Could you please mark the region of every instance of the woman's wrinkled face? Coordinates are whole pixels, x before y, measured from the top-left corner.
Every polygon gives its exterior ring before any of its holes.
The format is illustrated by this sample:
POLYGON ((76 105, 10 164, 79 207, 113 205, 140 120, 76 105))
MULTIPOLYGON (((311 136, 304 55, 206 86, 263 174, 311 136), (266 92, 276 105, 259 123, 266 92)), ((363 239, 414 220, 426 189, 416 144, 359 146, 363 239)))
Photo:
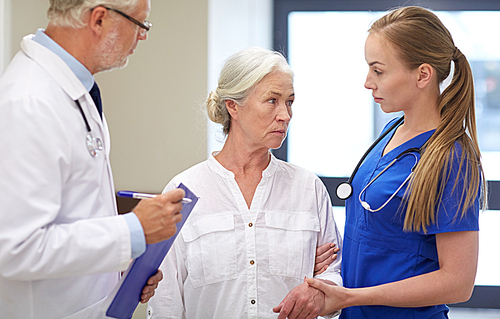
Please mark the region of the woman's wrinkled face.
POLYGON ((293 80, 291 76, 285 73, 278 71, 273 71, 267 75, 259 82, 254 87, 245 101, 240 105, 238 105, 237 118, 238 125, 241 130, 243 139, 248 146, 252 148, 260 148, 275 149, 280 147, 286 136, 289 123, 292 116, 292 106, 294 99, 294 93, 293 80))
POLYGON ((377 33, 371 33, 368 37, 365 44, 365 58, 369 67, 369 71, 365 83, 366 88, 372 90, 372 94, 375 102, 380 104, 382 110, 387 113, 407 110, 412 105, 412 101, 415 101, 418 93, 416 82, 418 75, 416 75, 417 69, 414 71, 409 70, 403 63, 393 46, 381 35, 377 33))

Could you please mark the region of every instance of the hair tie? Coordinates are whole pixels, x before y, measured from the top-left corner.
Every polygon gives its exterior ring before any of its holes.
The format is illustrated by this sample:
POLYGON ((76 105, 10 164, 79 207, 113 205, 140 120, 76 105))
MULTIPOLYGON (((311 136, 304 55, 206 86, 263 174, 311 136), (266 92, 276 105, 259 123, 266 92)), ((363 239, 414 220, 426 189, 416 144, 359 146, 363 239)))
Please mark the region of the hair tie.
POLYGON ((455 46, 454 48, 453 57, 452 55, 452 59, 456 64, 459 58, 462 54, 460 50, 455 46))

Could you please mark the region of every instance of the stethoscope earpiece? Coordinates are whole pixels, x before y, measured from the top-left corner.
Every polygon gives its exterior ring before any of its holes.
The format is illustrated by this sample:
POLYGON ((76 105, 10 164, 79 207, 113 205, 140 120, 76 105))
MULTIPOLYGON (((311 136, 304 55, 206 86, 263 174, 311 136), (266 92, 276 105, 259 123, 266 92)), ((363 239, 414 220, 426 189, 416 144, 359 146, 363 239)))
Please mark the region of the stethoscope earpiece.
POLYGON ((360 200, 360 202, 363 208, 369 211, 371 211, 371 207, 370 206, 367 202, 363 201, 360 200))

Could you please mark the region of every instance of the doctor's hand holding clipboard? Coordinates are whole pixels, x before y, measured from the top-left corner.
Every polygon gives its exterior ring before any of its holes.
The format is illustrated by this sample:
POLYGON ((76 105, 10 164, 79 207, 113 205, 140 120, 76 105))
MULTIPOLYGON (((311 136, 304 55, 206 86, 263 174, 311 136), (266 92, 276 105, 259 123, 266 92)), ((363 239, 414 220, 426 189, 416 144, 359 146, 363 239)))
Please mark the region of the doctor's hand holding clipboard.
MULTIPOLYGON (((131 318, 136 307, 139 302, 145 303, 153 296, 159 281, 163 280, 163 274, 158 268, 171 247, 199 198, 187 188, 184 184, 180 183, 178 188, 160 195, 136 193, 135 192, 123 191, 118 192, 118 196, 141 199, 148 199, 140 202, 133 210, 134 211, 142 205, 159 205, 159 214, 161 215, 169 205, 162 205, 164 200, 168 204, 174 203, 180 205, 182 209, 180 213, 175 209, 172 213, 167 211, 164 217, 167 222, 180 218, 178 224, 174 223, 172 227, 157 227, 161 229, 173 230, 173 234, 169 235, 167 239, 159 242, 147 242, 146 251, 138 258, 132 262, 123 276, 120 283, 108 297, 106 301, 103 305, 107 310, 106 315, 113 318, 126 319, 131 318)), ((153 238, 165 236, 159 229, 154 234, 153 238)))
MULTIPOLYGON (((128 197, 138 199, 149 199, 145 201, 141 200, 132 211, 136 214, 144 230, 146 244, 154 244, 170 238, 175 235, 177 229, 176 224, 182 220, 182 216, 180 212, 183 209, 182 204, 192 200, 184 198, 185 194, 183 188, 178 188, 167 193, 159 195, 151 194, 147 194, 125 191, 118 192, 118 196, 123 197, 128 197)), ((153 296, 158 284, 163 278, 163 273, 159 270, 150 277, 143 288, 140 298, 140 302, 145 303, 153 296)))

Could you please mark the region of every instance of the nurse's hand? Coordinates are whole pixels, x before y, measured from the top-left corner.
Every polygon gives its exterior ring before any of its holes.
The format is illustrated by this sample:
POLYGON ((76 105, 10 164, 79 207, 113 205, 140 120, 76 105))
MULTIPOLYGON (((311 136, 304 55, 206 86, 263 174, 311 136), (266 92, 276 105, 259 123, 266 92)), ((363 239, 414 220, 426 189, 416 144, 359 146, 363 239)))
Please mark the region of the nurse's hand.
POLYGON ((155 294, 155 291, 158 286, 158 283, 163 279, 163 275, 161 270, 158 269, 157 273, 149 278, 147 282, 142 291, 140 303, 147 303, 151 297, 155 294))
POLYGON ((287 318, 294 319, 312 319, 317 317, 324 308, 324 302, 325 298, 323 292, 311 286, 304 280, 304 283, 292 289, 278 306, 274 307, 273 310, 275 313, 279 313, 278 319, 283 319, 287 318))
POLYGON ((317 246, 314 272, 314 276, 318 275, 324 272, 333 261, 336 260, 338 251, 341 250, 333 243, 328 243, 318 247, 317 246))
POLYGON ((160 195, 154 198, 141 200, 132 211, 136 214, 143 228, 147 245, 148 244, 153 244, 167 239, 173 236, 177 232, 176 224, 181 221, 182 217, 180 213, 182 209, 182 205, 181 201, 185 195, 184 189, 177 188, 175 189, 160 195))
POLYGON ((348 295, 349 289, 335 285, 328 284, 319 279, 307 278, 306 279, 307 284, 312 288, 319 290, 324 293, 324 304, 322 309, 319 314, 320 315, 324 316, 332 313, 346 307, 346 302, 348 295))

